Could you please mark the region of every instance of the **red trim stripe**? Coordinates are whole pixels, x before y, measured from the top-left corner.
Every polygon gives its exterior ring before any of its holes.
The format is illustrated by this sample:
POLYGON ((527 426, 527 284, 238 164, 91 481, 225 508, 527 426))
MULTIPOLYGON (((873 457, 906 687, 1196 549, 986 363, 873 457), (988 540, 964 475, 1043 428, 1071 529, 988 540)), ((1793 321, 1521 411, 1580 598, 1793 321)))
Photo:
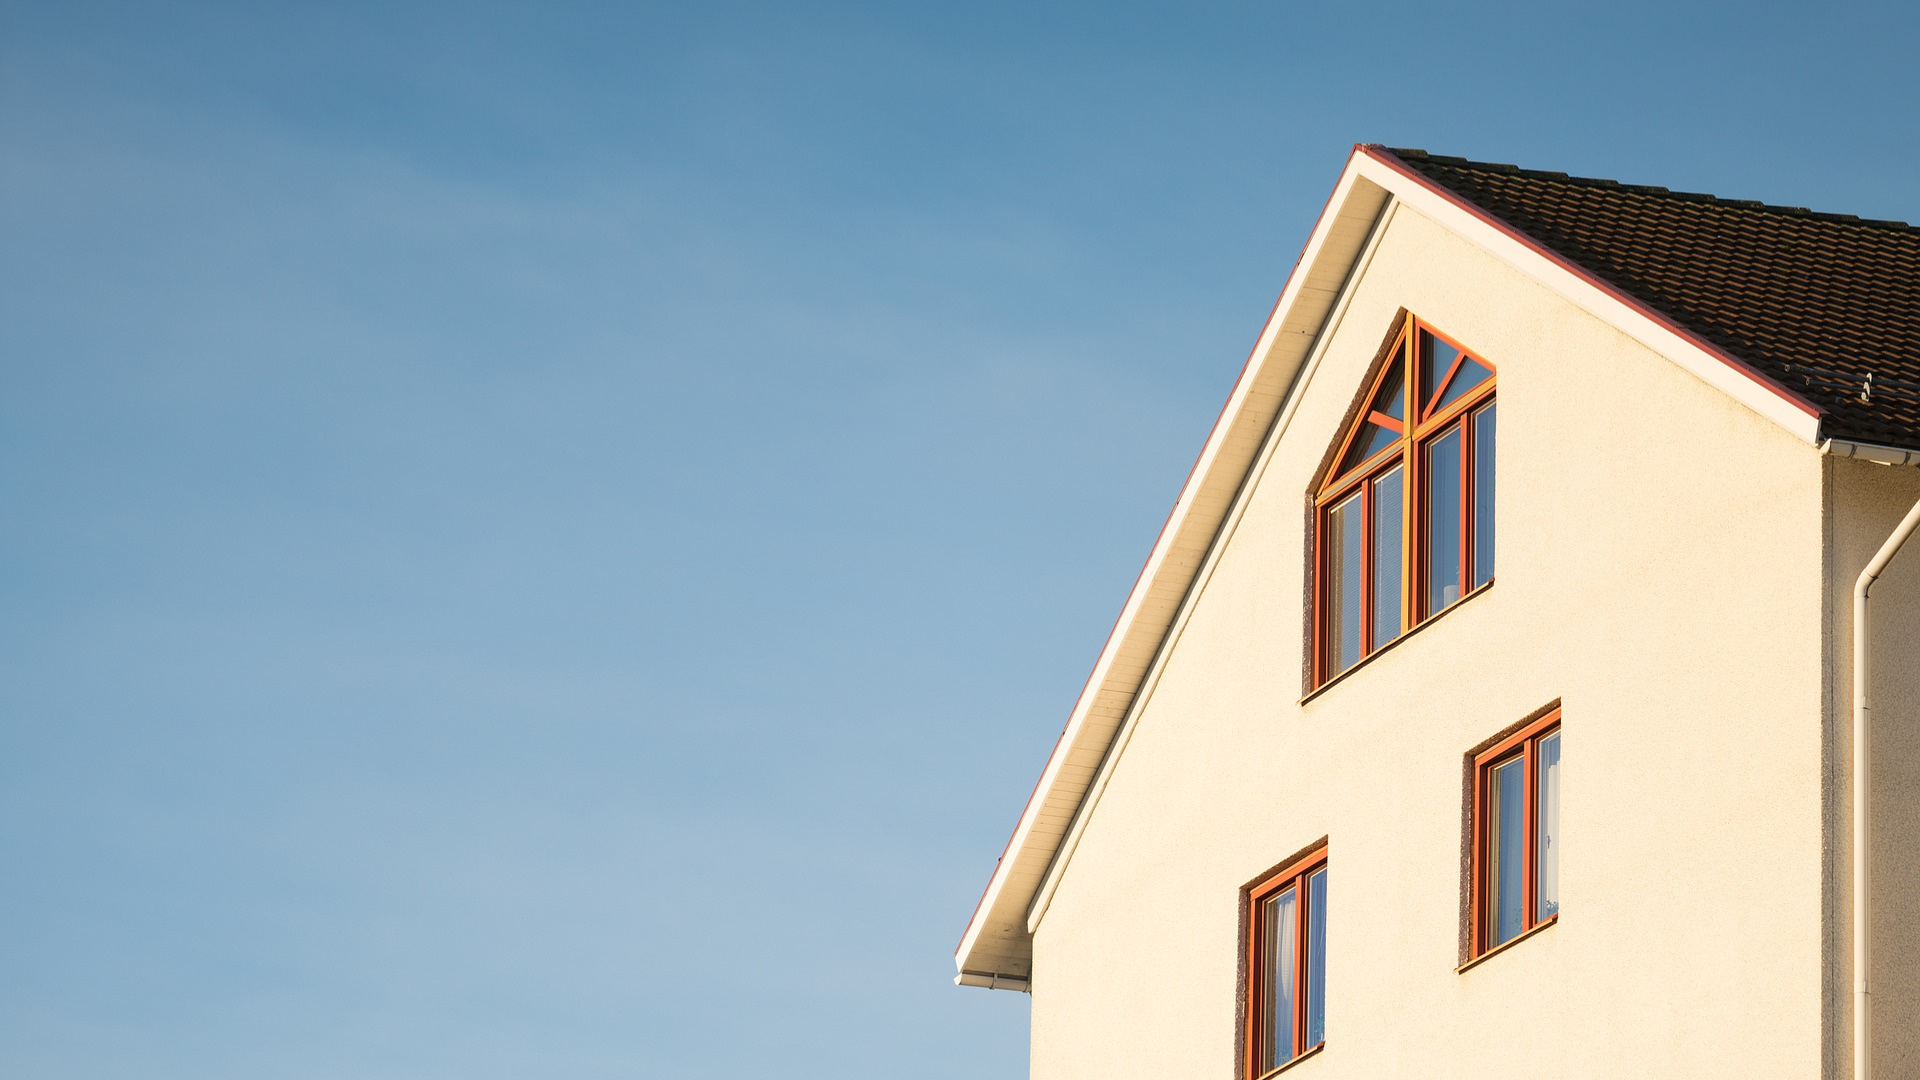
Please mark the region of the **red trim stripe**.
POLYGON ((1529 234, 1508 224, 1452 190, 1427 177, 1379 144, 1359 144, 1355 150, 1398 173, 1525 246, 1590 285, 1681 337, 1700 350, 1739 372, 1810 416, 1823 419, 1825 411, 1793 392, 1770 377, 1676 322, 1672 318, 1602 279, 1541 243, 1529 234))

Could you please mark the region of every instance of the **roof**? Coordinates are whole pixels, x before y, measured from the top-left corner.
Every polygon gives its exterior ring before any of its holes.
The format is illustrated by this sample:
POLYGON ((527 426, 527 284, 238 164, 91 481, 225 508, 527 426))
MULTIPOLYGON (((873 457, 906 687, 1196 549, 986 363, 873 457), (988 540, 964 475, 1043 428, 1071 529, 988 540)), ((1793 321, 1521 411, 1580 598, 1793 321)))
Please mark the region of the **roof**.
POLYGON ((1356 145, 1142 568, 956 948, 957 983, 1024 990, 1031 981, 1031 939, 1178 635, 1244 507, 1261 454, 1283 436, 1386 221, 1403 205, 1460 235, 1706 382, 1810 446, 1893 463, 1920 449, 1920 366, 1893 351, 1916 321, 1915 272, 1920 239, 1912 227, 1528 171, 1370 145, 1356 145))
POLYGON ((1827 437, 1920 449, 1920 229, 1911 225, 1587 178, 1398 149, 1389 151, 1407 166, 1731 353, 1823 413, 1827 437))

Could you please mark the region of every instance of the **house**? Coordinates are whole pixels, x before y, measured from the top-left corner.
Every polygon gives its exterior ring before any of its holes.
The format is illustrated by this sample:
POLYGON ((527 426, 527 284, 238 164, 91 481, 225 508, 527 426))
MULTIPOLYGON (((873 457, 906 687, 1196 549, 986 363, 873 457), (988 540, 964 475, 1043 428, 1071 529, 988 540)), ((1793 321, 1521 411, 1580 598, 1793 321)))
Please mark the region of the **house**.
POLYGON ((1920 1077, 1920 541, 1898 554, 1920 511, 1920 228, 1364 145, 1355 148, 1106 643, 956 951, 959 984, 1030 992, 1035 1080, 1465 1077, 1920 1077))

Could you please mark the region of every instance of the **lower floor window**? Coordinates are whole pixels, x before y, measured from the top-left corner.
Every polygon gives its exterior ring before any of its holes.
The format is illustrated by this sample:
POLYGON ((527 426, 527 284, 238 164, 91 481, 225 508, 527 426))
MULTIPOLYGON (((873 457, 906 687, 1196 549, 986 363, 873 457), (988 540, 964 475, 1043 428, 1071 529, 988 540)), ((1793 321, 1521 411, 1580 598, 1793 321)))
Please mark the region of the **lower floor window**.
POLYGON ((1475 759, 1474 916, 1473 939, 1475 956, 1491 950, 1554 917, 1559 909, 1561 742, 1560 717, 1557 710, 1479 754, 1475 759))
POLYGON ((1254 1079, 1321 1045, 1325 1037, 1327 855, 1324 847, 1282 868, 1249 888, 1248 966, 1247 1075, 1254 1079))

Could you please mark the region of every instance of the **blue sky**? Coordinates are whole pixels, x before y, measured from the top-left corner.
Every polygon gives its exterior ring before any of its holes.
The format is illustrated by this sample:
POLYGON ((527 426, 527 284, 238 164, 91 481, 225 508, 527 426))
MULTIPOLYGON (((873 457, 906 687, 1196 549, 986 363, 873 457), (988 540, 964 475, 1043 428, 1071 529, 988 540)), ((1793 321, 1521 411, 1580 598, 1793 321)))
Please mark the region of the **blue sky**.
POLYGON ((951 987, 951 949, 1137 568, 1353 142, 1369 141, 1871 216, 1920 220, 1920 78, 1908 52, 1920 19, 1893 6, 1417 5, 92 4, 0 2, 0 735, 0 1073, 12 1078, 968 1077, 1025 1073, 1027 998, 951 987))

